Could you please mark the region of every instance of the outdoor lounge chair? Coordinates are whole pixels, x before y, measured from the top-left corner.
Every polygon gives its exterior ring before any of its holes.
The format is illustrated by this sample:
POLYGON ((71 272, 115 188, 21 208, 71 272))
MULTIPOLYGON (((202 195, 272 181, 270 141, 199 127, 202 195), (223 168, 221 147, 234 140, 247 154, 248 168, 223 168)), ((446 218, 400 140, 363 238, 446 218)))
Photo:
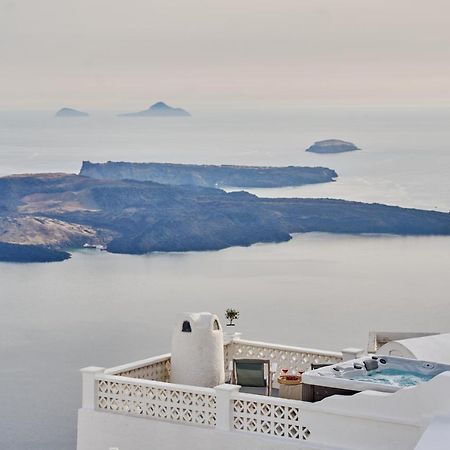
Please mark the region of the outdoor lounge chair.
POLYGON ((276 364, 271 365, 270 360, 256 359, 233 359, 232 364, 233 364, 232 368, 231 383, 239 385, 243 387, 258 388, 265 388, 266 395, 271 396, 272 392, 272 384, 274 372, 276 369, 276 364))

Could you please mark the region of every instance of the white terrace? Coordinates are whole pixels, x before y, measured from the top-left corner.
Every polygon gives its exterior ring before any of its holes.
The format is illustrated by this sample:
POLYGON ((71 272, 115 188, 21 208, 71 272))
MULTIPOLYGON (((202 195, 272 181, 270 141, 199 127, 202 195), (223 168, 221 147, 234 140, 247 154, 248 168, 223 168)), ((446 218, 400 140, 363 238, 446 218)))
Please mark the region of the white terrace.
MULTIPOLYGON (((82 369, 83 388, 82 407, 79 411, 78 450, 101 450, 179 449, 213 450, 232 449, 338 449, 370 450, 445 449, 439 442, 449 442, 442 435, 450 429, 448 420, 438 416, 450 413, 450 374, 446 372, 427 383, 390 394, 368 391, 351 396, 333 396, 316 403, 242 393, 239 386, 224 384, 211 388, 170 383, 171 355, 167 354, 108 369, 93 367, 82 369)), ((256 358, 267 359, 281 367, 287 367, 293 370, 312 363, 336 363, 354 356, 344 353, 278 345, 246 340, 236 336, 225 341, 223 349, 226 368, 233 358, 256 358)))

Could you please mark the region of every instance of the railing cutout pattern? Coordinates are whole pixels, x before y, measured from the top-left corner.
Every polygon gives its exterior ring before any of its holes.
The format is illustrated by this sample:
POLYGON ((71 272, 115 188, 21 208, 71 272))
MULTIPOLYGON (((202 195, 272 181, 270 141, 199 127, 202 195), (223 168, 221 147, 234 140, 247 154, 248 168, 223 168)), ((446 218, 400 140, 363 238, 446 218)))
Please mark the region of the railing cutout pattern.
POLYGON ((233 429, 241 431, 259 433, 274 436, 292 439, 307 440, 311 434, 308 428, 301 425, 300 409, 297 407, 280 403, 267 397, 262 397, 261 401, 251 400, 241 398, 233 400, 233 429))
POLYGON ((311 364, 334 364, 342 361, 342 357, 340 354, 331 352, 327 353, 318 353, 313 350, 292 348, 288 349, 279 348, 275 345, 264 344, 241 340, 234 340, 225 351, 226 365, 233 358, 245 358, 270 359, 271 364, 276 363, 279 369, 283 368, 287 368, 291 371, 304 370, 309 369, 311 364))
POLYGON ((169 357, 165 360, 156 362, 141 367, 135 368, 115 374, 119 376, 128 377, 139 379, 143 379, 166 382, 170 380, 170 374, 171 362, 169 357))
POLYGON ((106 378, 97 380, 97 410, 140 416, 162 420, 192 424, 209 427, 214 427, 216 422, 216 401, 213 389, 205 389, 201 392, 195 392, 194 389, 180 388, 175 385, 160 386, 133 382, 110 380, 106 378))
MULTIPOLYGON (((109 369, 103 374, 95 376, 96 390, 95 406, 97 410, 215 428, 217 420, 217 403, 215 389, 178 385, 169 383, 171 366, 170 355, 163 355, 160 357, 152 358, 120 367, 109 369)), ((302 422, 300 407, 295 401, 237 393, 229 403, 231 421, 230 425, 232 430, 255 433, 296 440, 307 440, 311 434, 309 428, 302 422)), ((229 367, 229 362, 234 358, 252 358, 269 359, 280 368, 285 367, 291 370, 303 369, 314 363, 335 363, 342 360, 341 354, 334 352, 326 352, 310 349, 280 346, 273 344, 236 339, 224 346, 225 367, 229 367)))

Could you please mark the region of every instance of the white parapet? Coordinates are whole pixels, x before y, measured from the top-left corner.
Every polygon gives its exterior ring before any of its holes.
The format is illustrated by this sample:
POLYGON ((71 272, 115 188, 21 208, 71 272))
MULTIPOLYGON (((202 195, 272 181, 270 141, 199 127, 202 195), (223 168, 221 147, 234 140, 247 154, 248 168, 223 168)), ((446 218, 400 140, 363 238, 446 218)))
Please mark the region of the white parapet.
POLYGON ((373 391, 364 391, 352 396, 331 396, 313 405, 319 405, 329 411, 338 411, 344 415, 350 415, 363 417, 368 416, 391 422, 400 421, 406 423, 418 425, 427 425, 429 420, 436 415, 450 414, 450 372, 443 372, 427 382, 411 387, 401 389, 393 393, 385 393, 373 391))
POLYGON ((364 349, 349 347, 347 348, 346 348, 341 351, 342 355, 342 360, 345 361, 354 360, 352 359, 357 359, 363 356, 365 352, 364 349))
POLYGON ((393 340, 383 345, 378 349, 377 354, 403 357, 429 361, 437 361, 446 364, 450 364, 450 333, 441 334, 393 340))
MULTIPOLYGON (((252 448, 284 450, 298 448, 307 449, 352 450, 413 450, 430 422, 437 415, 450 415, 450 372, 443 373, 426 383, 390 394, 368 391, 350 396, 333 396, 316 403, 241 393, 238 386, 220 385, 213 388, 169 383, 171 363, 169 354, 156 357, 109 369, 90 367, 82 369, 83 394, 82 407, 79 412, 78 450, 93 450, 115 448, 121 450, 147 448, 169 450, 181 447, 187 450, 227 450, 252 448)), ((254 357, 268 359, 282 367, 296 369, 303 364, 341 362, 343 353, 331 352, 235 339, 223 347, 227 359, 254 357)))
POLYGON ((171 357, 170 353, 159 355, 159 356, 148 358, 130 363, 125 364, 111 368, 105 370, 105 374, 117 375, 141 379, 147 379, 157 381, 162 381, 167 382, 170 378, 171 357))
POLYGON ((295 440, 276 440, 253 433, 228 432, 209 428, 203 428, 156 420, 144 420, 130 416, 104 413, 86 410, 79 410, 78 417, 78 429, 77 450, 145 450, 149 449, 164 450, 248 450, 252 449, 263 450, 324 450, 323 447, 301 443, 295 440))
POLYGON ((80 371, 82 374, 82 408, 94 410, 96 408, 97 394, 96 380, 96 376, 104 372, 105 368, 101 367, 92 366, 81 369, 80 371))
POLYGON ((422 436, 414 450, 448 450, 450 441, 450 416, 437 416, 432 420, 422 436))
MULTIPOLYGON (((280 449, 301 448, 306 449, 393 450, 413 450, 424 430, 434 415, 450 412, 450 400, 442 398, 442 392, 448 392, 450 385, 450 374, 443 374, 428 383, 392 394, 365 392, 350 397, 334 396, 314 404, 300 401, 241 393, 238 386, 224 385, 211 389, 109 375, 99 372, 94 377, 96 381, 95 411, 91 408, 92 402, 79 411, 78 450, 95 450, 103 448, 116 447, 120 449, 157 448, 168 450, 177 448, 182 444, 186 450, 220 450, 237 448, 280 449)), ((87 386, 91 393, 91 381, 87 386)))

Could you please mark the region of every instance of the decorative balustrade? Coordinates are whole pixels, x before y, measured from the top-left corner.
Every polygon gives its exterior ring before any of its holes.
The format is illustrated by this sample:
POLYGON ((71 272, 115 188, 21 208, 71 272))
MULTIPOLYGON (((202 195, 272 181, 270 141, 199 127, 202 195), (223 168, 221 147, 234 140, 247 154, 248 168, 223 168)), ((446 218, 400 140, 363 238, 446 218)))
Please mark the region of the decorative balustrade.
MULTIPOLYGON (((342 353, 338 352, 326 351, 307 348, 285 346, 254 341, 244 340, 235 338, 224 345, 224 358, 226 371, 230 365, 230 361, 235 358, 247 358, 270 359, 272 364, 276 363, 280 369, 283 367, 293 371, 309 369, 311 364, 334 364, 342 361, 342 353)), ((112 368, 105 371, 106 374, 142 379, 166 382, 170 382, 170 371, 171 367, 170 354, 163 355, 112 368)))
POLYGON ((279 369, 286 368, 292 371, 304 370, 309 369, 311 364, 334 364, 343 361, 342 352, 325 351, 307 348, 295 347, 238 339, 233 339, 225 351, 225 363, 227 368, 230 361, 234 358, 241 358, 270 359, 271 363, 276 363, 279 369))
MULTIPOLYGON (((302 421, 301 409, 307 408, 304 402, 240 393, 238 386, 222 385, 214 389, 208 388, 174 384, 170 383, 170 354, 163 355, 108 369, 98 368, 83 368, 83 408, 107 412, 194 425, 230 431, 255 433, 293 440, 307 440, 311 434, 310 429, 302 421)), ((252 358, 269 359, 280 367, 297 370, 314 363, 335 363, 342 360, 342 353, 284 346, 234 338, 223 346, 226 368, 233 358, 252 358)))
MULTIPOLYGON (((321 448, 367 448, 368 440, 374 444, 369 448, 389 449, 394 441, 399 450, 411 449, 420 436, 424 423, 416 419, 422 413, 410 414, 411 406, 418 397, 414 390, 430 391, 437 399, 449 387, 450 377, 441 375, 434 388, 432 381, 421 386, 393 394, 374 395, 358 394, 354 396, 330 398, 327 402, 309 403, 302 401, 241 393, 240 386, 225 384, 211 388, 170 384, 170 354, 156 357, 108 369, 93 367, 82 369, 82 409, 171 422, 233 433, 245 433, 293 442, 300 447, 305 440, 305 445, 317 445, 321 448), (343 433, 343 428, 352 429, 352 433, 343 433), (379 446, 380 435, 384 444, 379 446)), ((223 345, 226 366, 234 358, 254 358, 267 359, 291 370, 303 369, 312 364, 336 363, 359 354, 359 349, 346 349, 341 353, 263 343, 235 338, 223 345)), ((421 402, 416 408, 424 407, 421 402)))
POLYGON ((175 422, 186 423, 199 426, 215 427, 216 419, 216 399, 214 389, 172 384, 112 375, 96 375, 96 402, 95 409, 103 411, 175 422))
POLYGON ((171 367, 170 354, 165 354, 160 356, 159 356, 112 368, 106 370, 105 373, 108 374, 126 377, 149 380, 166 382, 170 381, 170 371, 171 367))
POLYGON ((273 436, 297 440, 307 440, 311 435, 310 430, 302 423, 301 408, 302 403, 297 401, 245 394, 237 393, 233 395, 232 407, 233 429, 239 431, 257 433, 273 436))
POLYGON ((180 423, 232 431, 249 432, 296 440, 307 440, 310 435, 309 429, 301 422, 301 402, 258 395, 240 394, 238 386, 222 385, 213 389, 207 388, 174 384, 150 380, 107 374, 105 370, 100 368, 83 368, 83 407, 100 411, 180 423), (220 419, 223 423, 218 423, 218 410, 221 410, 220 419), (88 397, 90 393, 94 394, 92 400, 88 397))

